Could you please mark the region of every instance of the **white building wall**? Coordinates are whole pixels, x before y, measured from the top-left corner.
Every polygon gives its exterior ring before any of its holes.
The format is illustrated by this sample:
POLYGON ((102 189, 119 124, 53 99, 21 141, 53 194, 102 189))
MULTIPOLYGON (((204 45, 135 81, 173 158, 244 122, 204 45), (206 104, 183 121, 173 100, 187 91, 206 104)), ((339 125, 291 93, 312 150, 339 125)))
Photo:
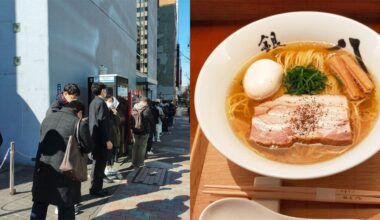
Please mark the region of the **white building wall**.
MULTIPOLYGON (((114 0, 110 1, 94 0, 0 0, 0 95, 0 130, 4 139, 4 143, 0 150, 0 158, 4 155, 10 141, 15 141, 17 151, 30 156, 35 156, 38 145, 40 125, 51 102, 57 97, 57 84, 61 84, 62 89, 65 84, 69 82, 77 83, 81 89, 81 100, 87 102, 87 76, 98 73, 98 66, 102 64, 108 67, 109 72, 121 75, 129 79, 130 89, 135 89, 136 79, 135 71, 136 65, 136 0, 114 0), (16 22, 20 23, 20 33, 13 33, 12 25, 16 22), (22 59, 20 65, 16 67, 13 62, 14 56, 18 56, 22 59)), ((32 160, 16 155, 16 161, 26 164, 32 164, 32 160)))
MULTIPOLYGON (((2 154, 9 145, 9 141, 15 141, 17 152, 33 157, 35 156, 39 138, 39 128, 49 104, 48 97, 48 65, 49 61, 48 56, 48 30, 47 19, 48 15, 47 6, 47 0, 38 0, 34 1, 24 0, 5 0, 0 2, 0 26, 2 38, 0 48, 1 53, 0 64, 0 94, 2 94, 0 108, 0 129, 4 138, 4 146, 0 148, 2 154), (20 23, 20 32, 13 33, 12 23, 20 23), (14 56, 20 57, 20 65, 14 66, 14 56)), ((16 154, 16 161, 32 164, 33 162, 29 159, 16 154)))
POLYGON ((49 13, 50 73, 50 102, 55 99, 57 92, 57 84, 63 85, 69 82, 75 82, 80 86, 81 92, 81 100, 87 103, 87 76, 97 74, 99 65, 103 65, 107 67, 109 73, 119 74, 129 79, 130 89, 135 89, 136 81, 136 42, 137 38, 136 21, 136 0, 115 0, 111 1, 93 0, 49 0, 49 13))

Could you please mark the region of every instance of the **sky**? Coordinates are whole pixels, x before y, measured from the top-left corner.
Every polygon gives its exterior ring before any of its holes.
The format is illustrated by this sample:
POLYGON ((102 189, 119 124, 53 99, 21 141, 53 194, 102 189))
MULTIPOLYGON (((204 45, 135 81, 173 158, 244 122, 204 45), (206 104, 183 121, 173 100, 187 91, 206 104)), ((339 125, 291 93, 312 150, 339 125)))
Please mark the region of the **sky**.
POLYGON ((178 39, 180 46, 181 55, 182 77, 182 86, 186 86, 189 85, 190 81, 190 50, 189 46, 190 40, 190 0, 178 0, 178 39))

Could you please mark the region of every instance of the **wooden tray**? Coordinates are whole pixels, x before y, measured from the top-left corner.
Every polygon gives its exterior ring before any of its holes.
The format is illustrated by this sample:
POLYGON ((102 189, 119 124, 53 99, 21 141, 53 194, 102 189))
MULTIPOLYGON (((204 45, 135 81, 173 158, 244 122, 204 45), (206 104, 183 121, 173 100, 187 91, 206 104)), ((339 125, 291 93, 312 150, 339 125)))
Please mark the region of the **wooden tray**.
MULTIPOLYGON (((203 185, 209 184, 236 185, 252 185, 254 177, 259 175, 242 168, 231 162, 224 157, 209 143, 200 130, 199 130, 192 148, 191 158, 191 207, 192 219, 198 219, 201 212, 211 203, 219 199, 223 198, 223 196, 216 196, 202 193, 203 185)), ((362 189, 375 190, 380 191, 380 152, 362 164, 354 168, 339 174, 328 177, 311 180, 294 181, 284 180, 282 185, 289 186, 299 186, 324 187, 362 189)), ((290 216, 312 218, 355 218, 366 219, 380 212, 380 206, 372 205, 363 205, 341 204, 295 201, 281 201, 280 212, 290 216)))
MULTIPOLYGON (((206 206, 223 197, 217 196, 202 194, 203 185, 208 184, 241 185, 252 185, 254 177, 258 175, 242 168, 229 161, 219 153, 215 149, 208 141, 199 128, 197 128, 197 122, 192 104, 191 121, 191 141, 192 145, 191 162, 191 181, 190 185, 191 197, 191 219, 197 220, 200 214, 206 206)), ((380 191, 380 152, 367 161, 356 167, 342 173, 332 176, 318 179, 299 181, 283 181, 283 185, 292 186, 327 187, 375 190, 380 191)), ((197 77, 200 70, 205 60, 215 47, 230 34, 245 24, 239 23, 233 24, 197 23, 192 25, 191 30, 191 94, 193 95, 197 77)), ((368 218, 380 212, 380 206, 369 205, 336 204, 311 202, 281 201, 280 212, 290 216, 312 218, 368 218)), ((366 24, 380 33, 380 20, 379 23, 366 24)))

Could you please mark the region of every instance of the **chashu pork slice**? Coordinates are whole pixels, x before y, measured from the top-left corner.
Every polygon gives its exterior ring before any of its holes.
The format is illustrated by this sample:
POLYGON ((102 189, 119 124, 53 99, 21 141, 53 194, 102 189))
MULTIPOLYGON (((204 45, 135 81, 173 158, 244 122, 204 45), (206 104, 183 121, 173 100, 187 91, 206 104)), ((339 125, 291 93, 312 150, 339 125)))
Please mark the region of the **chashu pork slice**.
POLYGON ((347 145, 352 144, 353 137, 349 117, 349 110, 347 97, 338 95, 316 95, 312 96, 308 95, 297 96, 293 95, 284 95, 274 100, 263 103, 255 108, 255 113, 252 119, 252 125, 249 140, 262 145, 269 146, 290 147, 294 142, 311 143, 319 143, 329 145, 347 145))

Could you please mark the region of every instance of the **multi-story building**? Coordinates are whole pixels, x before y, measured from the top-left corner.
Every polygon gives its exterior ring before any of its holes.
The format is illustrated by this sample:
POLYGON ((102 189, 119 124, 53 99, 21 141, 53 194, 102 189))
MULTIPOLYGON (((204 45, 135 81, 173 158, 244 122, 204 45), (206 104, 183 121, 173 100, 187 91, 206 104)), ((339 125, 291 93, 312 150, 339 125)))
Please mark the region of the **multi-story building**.
POLYGON ((176 77, 177 73, 180 69, 177 63, 177 58, 178 54, 177 49, 177 0, 160 0, 160 3, 158 11, 158 42, 157 73, 157 79, 159 83, 157 89, 158 94, 157 95, 160 99, 167 100, 175 100, 177 91, 176 86, 176 77))
MULTIPOLYGON (((1 99, 0 112, 0 130, 4 138, 4 145, 9 145, 9 141, 15 141, 17 151, 30 156, 35 156, 39 140, 40 125, 50 104, 62 90, 65 84, 71 82, 78 84, 81 90, 80 100, 87 104, 87 76, 98 74, 98 66, 103 65, 108 68, 108 73, 113 73, 128 78, 128 89, 136 89, 136 49, 137 41, 136 18, 136 0, 116 0, 110 1, 88 0, 84 1, 40 0, 27 1, 23 0, 1 0, 0 5, 0 28, 2 36, 0 44, 0 94, 4 94, 1 99)), ((22 154, 16 154, 16 160, 25 163, 32 163, 32 161, 20 156, 22 154)), ((0 155, 4 155, 6 147, 0 147, 0 155)))
POLYGON ((136 65, 137 77, 137 89, 144 95, 152 99, 155 99, 157 95, 157 18, 158 0, 136 0, 137 8, 137 43, 137 56, 136 54, 137 61, 136 65))

